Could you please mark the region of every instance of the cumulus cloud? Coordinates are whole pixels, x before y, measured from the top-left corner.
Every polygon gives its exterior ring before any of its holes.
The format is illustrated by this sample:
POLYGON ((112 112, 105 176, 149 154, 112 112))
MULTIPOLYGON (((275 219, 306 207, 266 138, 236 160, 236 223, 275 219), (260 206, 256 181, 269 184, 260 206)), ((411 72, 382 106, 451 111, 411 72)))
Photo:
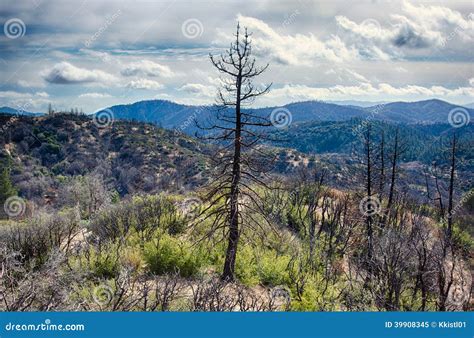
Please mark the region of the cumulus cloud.
MULTIPOLYGON (((185 103, 213 101, 215 90, 209 86, 218 84, 217 73, 205 56, 210 52, 216 55, 232 41, 236 18, 252 32, 254 52, 260 62, 270 62, 270 68, 259 81, 272 82, 280 104, 302 99, 314 99, 324 95, 340 100, 351 99, 390 100, 398 95, 416 95, 421 99, 439 95, 459 103, 472 102, 465 87, 474 86, 472 67, 473 19, 471 6, 465 2, 443 2, 437 6, 426 2, 365 2, 352 7, 340 1, 308 2, 277 1, 273 2, 232 2, 223 6, 210 2, 174 3, 157 25, 156 12, 161 10, 161 3, 93 1, 82 7, 80 13, 70 6, 61 6, 59 0, 52 0, 31 8, 15 1, 7 6, 12 16, 21 17, 33 28, 21 49, 10 45, 2 50, 0 73, 4 91, 32 92, 28 95, 11 93, 9 98, 1 98, 1 105, 15 104, 19 100, 48 100, 54 105, 67 107, 79 96, 82 109, 93 112, 102 98, 100 92, 105 91, 112 97, 102 99, 103 104, 123 104, 125 88, 128 102, 149 99, 156 95, 185 103), (194 18, 204 20, 204 34, 197 40, 186 39, 181 32, 182 22, 175 18, 194 18), (98 44, 84 49, 84 40, 103 26, 104 18, 122 8, 121 18, 108 27, 98 44), (52 95, 51 99, 33 93, 44 89, 52 95), (41 47, 41 57, 32 59, 31 55, 41 47), (75 86, 58 86, 51 83, 80 84, 75 86), (53 30, 55 39, 47 39, 53 30), (219 15, 209 16, 210 9, 219 15), (449 88, 437 87, 432 84, 440 84, 449 88)), ((268 100, 264 96, 255 103, 273 104, 271 95, 268 100)))
POLYGON ((216 88, 213 86, 208 86, 200 84, 194 83, 188 83, 190 84, 186 84, 179 88, 179 91, 183 91, 194 95, 197 95, 209 97, 214 97, 216 93, 216 88))
POLYGON ((49 97, 49 94, 45 92, 37 92, 33 95, 43 98, 45 98, 49 97))
POLYGON ((77 67, 67 62, 61 62, 53 66, 53 68, 49 70, 45 70, 42 74, 43 78, 49 83, 58 84, 75 84, 96 82, 101 83, 108 84, 112 83, 116 79, 113 75, 107 73, 100 70, 90 70, 82 68, 77 67))
POLYGON ((459 32, 461 36, 471 40, 474 36, 474 18, 472 14, 468 15, 465 17, 459 12, 443 6, 426 6, 422 4, 416 6, 407 1, 403 1, 402 6, 404 11, 412 20, 420 22, 420 24, 429 29, 434 31, 436 30, 441 31, 447 28, 459 27, 462 31, 459 32))
POLYGON ((342 15, 336 16, 336 21, 339 27, 343 28, 350 35, 345 37, 362 55, 366 54, 369 58, 380 59, 386 59, 400 56, 400 48, 407 50, 413 50, 434 47, 443 47, 450 41, 459 37, 466 42, 471 42, 474 38, 474 19, 472 15, 464 17, 461 13, 446 7, 423 5, 416 6, 404 0, 401 7, 404 14, 392 14, 388 23, 370 18, 357 23, 342 15))
POLYGON ((327 75, 338 82, 345 83, 345 84, 370 82, 366 77, 353 70, 343 67, 334 67, 327 69, 323 74, 327 75))
POLYGON ((137 79, 139 80, 134 80, 130 81, 127 85, 127 87, 134 89, 156 90, 163 88, 163 85, 156 81, 151 80, 147 79, 137 79))
POLYGON ((281 34, 261 20, 251 17, 239 15, 238 19, 241 24, 254 32, 253 38, 255 51, 259 54, 267 57, 271 57, 274 61, 288 65, 311 65, 316 60, 320 59, 336 62, 341 62, 347 60, 351 60, 357 57, 357 51, 347 47, 345 43, 336 35, 331 35, 329 39, 322 41, 312 34, 301 34, 289 35, 281 34))
POLYGON ((162 65, 152 61, 146 60, 141 61, 132 63, 126 66, 121 72, 122 75, 127 76, 134 76, 138 75, 156 77, 165 77, 169 78, 174 76, 174 74, 168 66, 162 65))
MULTIPOLYGON (((441 32, 433 31, 421 24, 413 21, 402 15, 395 15, 391 17, 396 21, 389 27, 382 27, 380 23, 374 19, 367 19, 358 24, 344 16, 336 16, 336 21, 338 25, 361 40, 353 40, 353 44, 358 45, 358 50, 371 49, 371 56, 380 56, 380 47, 385 48, 390 48, 390 46, 414 48, 423 48, 435 45, 441 45, 442 41, 442 37, 441 32), (366 45, 370 41, 375 45, 366 45)), ((384 56, 389 54, 382 52, 384 56)))

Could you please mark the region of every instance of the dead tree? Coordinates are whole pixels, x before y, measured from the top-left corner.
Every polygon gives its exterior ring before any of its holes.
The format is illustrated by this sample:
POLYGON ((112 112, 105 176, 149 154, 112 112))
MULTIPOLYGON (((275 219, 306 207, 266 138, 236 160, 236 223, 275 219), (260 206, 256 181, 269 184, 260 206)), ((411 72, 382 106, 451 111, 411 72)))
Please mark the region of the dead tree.
POLYGON ((454 181, 455 175, 456 153, 456 134, 454 134, 452 139, 451 156, 450 179, 448 197, 448 204, 446 228, 446 234, 447 240, 450 245, 451 241, 453 229, 452 228, 453 224, 452 220, 453 216, 453 203, 454 181))
POLYGON ((397 165, 401 152, 399 138, 399 129, 398 126, 395 132, 395 136, 393 148, 392 152, 390 156, 391 165, 390 182, 389 192, 387 204, 382 218, 381 225, 384 226, 387 220, 388 214, 392 207, 394 199, 395 192, 396 178, 398 173, 398 169, 397 165))
POLYGON ((459 261, 458 248, 453 237, 453 205, 456 163, 457 141, 455 133, 452 138, 450 149, 450 161, 447 209, 439 186, 437 175, 435 171, 435 182, 438 197, 433 199, 434 201, 438 200, 439 204, 439 212, 443 227, 443 231, 440 233, 438 245, 434 248, 435 255, 434 260, 436 265, 438 294, 437 295, 437 309, 440 311, 445 311, 449 309, 450 295, 455 284, 458 272, 457 272, 459 261))
POLYGON ((366 197, 368 201, 367 205, 366 216, 367 247, 367 258, 370 263, 372 257, 373 245, 373 216, 374 212, 373 207, 374 207, 371 201, 372 197, 372 172, 373 168, 372 151, 371 128, 371 124, 368 124, 364 138, 365 153, 366 167, 366 197))
POLYGON ((252 54, 252 44, 250 35, 245 28, 243 35, 238 24, 235 39, 227 51, 219 56, 210 55, 210 59, 214 67, 223 75, 221 79, 222 85, 218 92, 217 106, 208 126, 198 126, 202 130, 207 131, 208 135, 202 138, 215 142, 219 145, 219 150, 215 156, 217 171, 214 177, 214 183, 206 199, 209 203, 203 212, 206 216, 215 218, 208 235, 216 233, 220 229, 225 229, 227 241, 227 247, 222 279, 233 282, 237 250, 244 220, 243 214, 246 214, 245 225, 258 227, 260 222, 256 218, 257 214, 264 215, 259 197, 253 186, 265 184, 262 179, 262 175, 267 169, 263 159, 269 157, 257 146, 263 135, 263 129, 272 125, 268 116, 261 116, 249 110, 243 110, 244 106, 253 103, 256 98, 267 93, 272 84, 259 88, 253 84, 253 80, 264 72, 268 66, 260 67, 256 65, 256 61, 252 54))
POLYGON ((380 162, 380 171, 379 176, 380 174, 379 181, 379 200, 382 200, 385 186, 385 134, 383 130, 382 130, 381 134, 380 147, 380 152, 379 156, 380 162))
POLYGON ((296 217, 293 221, 297 224, 296 228, 304 231, 302 235, 309 239, 309 253, 310 259, 312 259, 316 243, 316 239, 319 235, 322 229, 322 225, 325 221, 326 213, 319 214, 318 211, 322 206, 327 189, 323 186, 325 171, 321 171, 320 175, 317 171, 312 171, 302 170, 297 178, 295 183, 292 188, 292 192, 290 196, 290 209, 293 210, 296 217))

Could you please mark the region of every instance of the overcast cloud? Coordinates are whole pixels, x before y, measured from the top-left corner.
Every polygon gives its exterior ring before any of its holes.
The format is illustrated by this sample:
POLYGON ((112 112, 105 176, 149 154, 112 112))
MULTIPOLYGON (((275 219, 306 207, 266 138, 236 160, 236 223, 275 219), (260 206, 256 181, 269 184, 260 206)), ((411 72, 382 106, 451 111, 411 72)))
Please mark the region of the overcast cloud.
POLYGON ((228 46, 237 21, 253 32, 254 52, 262 64, 270 63, 269 70, 260 78, 261 83, 274 82, 270 94, 255 103, 260 106, 276 105, 305 100, 333 100, 408 101, 437 98, 460 104, 474 102, 474 15, 473 1, 420 2, 416 1, 326 1, 170 1, 148 0, 98 1, 19 0, 0 3, 0 19, 3 29, 0 39, 0 106, 25 107, 34 111, 45 111, 50 101, 58 110, 78 107, 89 113, 114 104, 128 103, 146 99, 159 98, 190 104, 208 104, 213 102, 219 80, 208 59, 209 52, 218 53, 228 46))

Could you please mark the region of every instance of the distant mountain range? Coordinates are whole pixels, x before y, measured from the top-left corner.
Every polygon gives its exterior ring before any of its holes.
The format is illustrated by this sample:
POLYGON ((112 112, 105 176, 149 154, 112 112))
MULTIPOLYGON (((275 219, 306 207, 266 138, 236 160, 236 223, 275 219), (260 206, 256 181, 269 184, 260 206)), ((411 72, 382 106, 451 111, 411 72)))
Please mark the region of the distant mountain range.
MULTIPOLYGON (((347 121, 353 119, 369 119, 394 123, 413 124, 424 124, 447 123, 450 111, 457 108, 463 108, 462 114, 469 116, 464 116, 474 122, 474 109, 452 104, 441 100, 433 99, 424 101, 383 103, 372 105, 376 102, 352 101, 340 101, 339 104, 320 101, 310 101, 291 103, 284 106, 248 109, 256 114, 262 116, 268 116, 276 109, 286 109, 291 113, 292 123, 308 122, 347 121)), ((146 100, 131 104, 117 105, 103 109, 95 114, 105 111, 113 114, 115 119, 130 120, 152 123, 167 129, 176 129, 189 134, 193 134, 198 130, 195 120, 201 125, 212 119, 214 115, 213 106, 196 106, 186 105, 164 100, 146 100)), ((23 111, 8 107, 1 107, 0 112, 14 114, 35 116, 42 114, 23 111)))
POLYGON ((367 101, 351 100, 333 101, 329 101, 325 100, 324 102, 340 105, 350 106, 363 107, 367 107, 388 103, 387 101, 367 101))
MULTIPOLYGON (((346 121, 352 119, 370 119, 395 123, 416 124, 448 123, 449 112, 456 108, 464 109, 462 113, 469 115, 470 120, 474 121, 474 110, 439 100, 433 99, 424 101, 410 102, 397 102, 380 104, 373 106, 365 107, 350 105, 342 105, 319 101, 309 101, 293 103, 278 107, 257 108, 248 110, 260 116, 269 116, 274 109, 287 109, 291 114, 293 123, 316 121, 320 122, 329 121, 346 121)), ((103 110, 111 111, 116 119, 126 119, 153 123, 168 129, 175 129, 191 134, 198 130, 194 120, 204 124, 214 116, 212 107, 206 106, 190 106, 162 100, 149 100, 126 105, 119 105, 110 107, 103 110)))
POLYGON ((4 107, 0 107, 0 113, 5 113, 15 115, 34 116, 40 116, 45 114, 38 112, 31 112, 20 109, 10 108, 12 107, 2 106, 4 107))

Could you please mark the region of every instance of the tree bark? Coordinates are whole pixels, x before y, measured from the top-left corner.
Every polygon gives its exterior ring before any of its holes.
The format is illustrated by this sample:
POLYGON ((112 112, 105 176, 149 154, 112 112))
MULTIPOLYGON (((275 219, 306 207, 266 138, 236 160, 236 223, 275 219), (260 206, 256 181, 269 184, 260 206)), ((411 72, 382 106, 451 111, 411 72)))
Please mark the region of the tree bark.
POLYGON ((382 222, 382 226, 384 226, 393 203, 395 186, 396 180, 397 168, 397 164, 399 153, 399 129, 397 128, 396 130, 394 148, 392 155, 391 164, 392 164, 391 173, 391 178, 389 191, 389 195, 387 204, 386 209, 384 213, 382 222))
MULTIPOLYGON (((369 124, 368 127, 366 137, 366 146, 367 168, 366 177, 367 181, 366 182, 366 191, 368 199, 372 199, 372 174, 371 151, 371 127, 369 124)), ((372 241, 373 237, 373 232, 372 225, 373 221, 372 216, 372 203, 368 200, 367 209, 367 213, 366 222, 368 243, 367 244, 367 257, 369 261, 369 265, 372 257, 373 245, 372 241)))
POLYGON ((223 280, 230 281, 234 281, 235 265, 239 236, 239 190, 241 174, 240 161, 241 163, 241 130, 242 132, 241 102, 240 98, 241 94, 241 87, 242 79, 240 70, 236 83, 237 90, 236 109, 235 107, 236 116, 233 163, 230 199, 230 210, 229 231, 228 244, 222 277, 223 280))

